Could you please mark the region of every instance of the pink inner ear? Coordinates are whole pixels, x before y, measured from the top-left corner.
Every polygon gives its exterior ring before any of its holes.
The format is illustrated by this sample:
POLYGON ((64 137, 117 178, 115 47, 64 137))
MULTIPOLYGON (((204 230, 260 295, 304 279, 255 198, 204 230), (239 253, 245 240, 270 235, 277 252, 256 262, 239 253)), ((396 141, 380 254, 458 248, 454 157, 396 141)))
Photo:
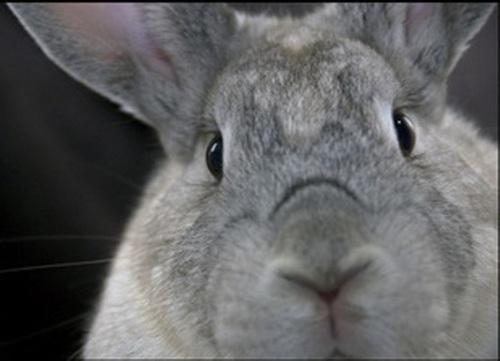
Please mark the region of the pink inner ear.
POLYGON ((431 15, 437 11, 437 5, 432 3, 412 3, 408 5, 406 15, 405 24, 407 36, 411 38, 419 29, 426 21, 431 15))
POLYGON ((48 3, 48 7, 50 12, 59 20, 64 27, 73 32, 74 36, 86 38, 90 41, 91 47, 90 51, 96 56, 101 58, 105 61, 112 61, 115 56, 127 53, 148 67, 160 72, 172 79, 174 77, 172 65, 169 56, 158 46, 154 44, 145 27, 141 12, 140 4, 126 3, 48 3))

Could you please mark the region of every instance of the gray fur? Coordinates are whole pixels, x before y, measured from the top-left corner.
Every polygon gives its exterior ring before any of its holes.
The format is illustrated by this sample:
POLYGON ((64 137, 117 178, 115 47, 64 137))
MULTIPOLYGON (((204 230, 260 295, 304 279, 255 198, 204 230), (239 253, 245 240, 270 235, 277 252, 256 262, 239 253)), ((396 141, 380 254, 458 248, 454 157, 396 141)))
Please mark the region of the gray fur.
POLYGON ((57 63, 85 84, 114 100, 156 128, 169 158, 156 171, 124 236, 89 333, 84 353, 85 357, 322 357, 493 357, 498 355, 497 236, 497 147, 477 135, 475 129, 459 113, 445 106, 446 79, 470 40, 485 22, 494 5, 476 4, 330 4, 301 19, 245 16, 222 5, 151 4, 119 5, 132 22, 114 20, 121 32, 87 23, 75 24, 64 18, 72 8, 14 4, 10 6, 44 50, 57 63), (415 149, 407 158, 402 155, 392 121, 393 110, 401 108, 412 121, 417 137, 415 149), (217 131, 224 139, 224 172, 220 183, 211 175, 204 160, 208 143, 217 131))

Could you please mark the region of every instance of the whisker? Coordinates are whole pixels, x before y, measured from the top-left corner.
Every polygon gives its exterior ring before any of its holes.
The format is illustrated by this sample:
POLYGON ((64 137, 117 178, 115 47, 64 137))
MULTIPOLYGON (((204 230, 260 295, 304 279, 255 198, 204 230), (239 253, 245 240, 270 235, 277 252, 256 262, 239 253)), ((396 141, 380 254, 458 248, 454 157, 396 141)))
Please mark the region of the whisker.
POLYGON ((94 169, 102 174, 114 179, 116 181, 120 182, 124 185, 129 186, 130 188, 140 192, 142 192, 144 188, 144 186, 132 180, 131 180, 125 176, 106 167, 102 166, 98 164, 90 163, 92 164, 86 164, 90 167, 94 168, 94 169))
POLYGON ((72 267, 81 266, 85 266, 109 263, 113 258, 107 258, 105 259, 94 260, 88 261, 82 261, 62 263, 31 266, 9 269, 0 270, 0 275, 28 271, 35 271, 51 269, 58 268, 72 267))
POLYGON ((80 314, 70 318, 56 324, 39 330, 24 336, 11 340, 5 341, 0 344, 0 348, 5 348, 13 345, 33 338, 53 331, 57 329, 78 321, 83 318, 87 317, 87 314, 80 314))
POLYGON ((77 360, 82 360, 83 358, 83 354, 84 346, 81 346, 69 356, 68 361, 77 360))
POLYGON ((44 241, 49 240, 61 240, 65 239, 72 240, 98 240, 119 242, 121 238, 111 236, 89 235, 43 235, 41 236, 22 236, 16 237, 0 238, 0 244, 10 243, 14 242, 18 242, 42 240, 44 241))

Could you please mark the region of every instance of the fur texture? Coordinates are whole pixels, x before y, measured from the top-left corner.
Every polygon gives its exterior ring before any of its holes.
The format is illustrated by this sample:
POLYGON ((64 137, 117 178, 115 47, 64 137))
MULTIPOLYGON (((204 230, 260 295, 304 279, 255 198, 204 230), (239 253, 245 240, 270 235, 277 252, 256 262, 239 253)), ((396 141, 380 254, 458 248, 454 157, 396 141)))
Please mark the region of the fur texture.
POLYGON ((168 156, 155 173, 129 226, 110 273, 85 345, 85 357, 337 357, 497 357, 498 273, 497 147, 477 135, 473 126, 446 105, 446 79, 473 36, 486 21, 493 4, 441 4, 330 4, 303 18, 249 17, 219 4, 68 4, 10 5, 14 12, 50 58, 79 80, 156 128, 168 156), (223 139, 223 174, 219 180, 207 169, 207 148, 217 132, 223 139), (401 136, 395 126, 395 113, 402 113, 411 121, 417 140, 409 155, 401 151, 401 136))

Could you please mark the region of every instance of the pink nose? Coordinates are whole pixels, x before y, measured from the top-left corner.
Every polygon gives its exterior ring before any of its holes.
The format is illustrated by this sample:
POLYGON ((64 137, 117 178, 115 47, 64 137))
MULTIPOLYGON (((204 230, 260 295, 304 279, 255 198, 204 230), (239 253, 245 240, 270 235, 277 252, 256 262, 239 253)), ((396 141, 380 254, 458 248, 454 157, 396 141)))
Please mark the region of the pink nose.
POLYGON ((337 334, 336 330, 335 319, 339 310, 336 310, 335 303, 346 284, 350 282, 367 269, 370 264, 370 260, 365 262, 354 265, 349 269, 339 275, 334 283, 329 285, 323 284, 314 280, 299 272, 295 273, 281 273, 281 277, 292 283, 300 286, 306 290, 315 294, 325 303, 329 314, 330 330, 333 337, 336 338, 337 334))
POLYGON ((314 280, 314 278, 307 274, 307 272, 302 273, 300 272, 284 272, 279 275, 285 279, 291 282, 299 285, 306 289, 315 293, 325 302, 330 305, 334 302, 342 288, 353 279, 366 270, 370 264, 370 260, 365 262, 354 265, 353 266, 336 277, 336 279, 332 284, 328 284, 314 280))
POLYGON ((329 305, 333 304, 338 295, 339 291, 339 289, 335 289, 337 290, 329 291, 315 291, 321 299, 327 303, 329 305))

